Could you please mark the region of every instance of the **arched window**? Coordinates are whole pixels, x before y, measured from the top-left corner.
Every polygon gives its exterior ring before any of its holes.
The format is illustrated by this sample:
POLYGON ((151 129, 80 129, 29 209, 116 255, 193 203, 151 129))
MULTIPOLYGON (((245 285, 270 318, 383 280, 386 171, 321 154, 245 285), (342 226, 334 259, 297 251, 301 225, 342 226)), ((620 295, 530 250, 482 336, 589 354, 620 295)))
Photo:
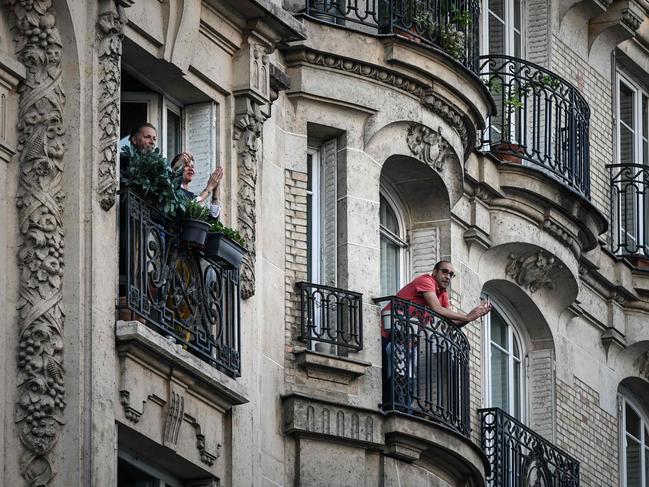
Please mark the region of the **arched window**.
POLYGON ((626 487, 649 487, 649 427, 646 417, 641 413, 639 408, 627 397, 623 397, 622 418, 621 426, 622 428, 622 450, 621 455, 622 465, 623 485, 626 487))
POLYGON ((485 316, 485 357, 486 401, 488 407, 498 407, 519 420, 523 420, 524 414, 524 387, 525 383, 524 352, 523 345, 518 332, 512 325, 504 311, 498 304, 492 302, 493 307, 491 312, 485 316))
POLYGON ((522 33, 523 25, 523 7, 522 0, 483 0, 483 50, 485 54, 498 55, 509 55, 519 58, 523 58, 523 37, 522 33))
POLYGON ((401 287, 405 280, 405 251, 407 247, 405 240, 405 230, 404 225, 396 208, 396 199, 387 193, 381 193, 380 200, 380 265, 381 295, 385 296, 395 294, 401 287))

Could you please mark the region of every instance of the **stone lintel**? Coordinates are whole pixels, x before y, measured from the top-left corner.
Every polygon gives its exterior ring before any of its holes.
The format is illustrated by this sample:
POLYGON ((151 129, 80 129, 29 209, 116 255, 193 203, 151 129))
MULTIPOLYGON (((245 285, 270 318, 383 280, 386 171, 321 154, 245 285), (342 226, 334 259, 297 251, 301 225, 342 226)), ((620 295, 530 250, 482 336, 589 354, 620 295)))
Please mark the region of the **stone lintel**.
POLYGON ((288 435, 300 436, 321 437, 343 443, 353 444, 365 448, 379 448, 383 446, 383 420, 380 412, 354 406, 316 399, 300 394, 291 394, 283 397, 284 433, 288 435))
POLYGON ((296 363, 306 371, 308 377, 337 383, 348 384, 359 377, 363 376, 371 364, 363 361, 307 350, 303 350, 296 353, 296 363))
POLYGON ((187 384, 194 390, 212 402, 227 410, 234 405, 248 403, 247 393, 243 385, 189 353, 180 346, 170 342, 161 335, 150 329, 144 324, 134 321, 117 321, 116 326, 116 337, 119 356, 129 355, 162 375, 168 376, 187 384))

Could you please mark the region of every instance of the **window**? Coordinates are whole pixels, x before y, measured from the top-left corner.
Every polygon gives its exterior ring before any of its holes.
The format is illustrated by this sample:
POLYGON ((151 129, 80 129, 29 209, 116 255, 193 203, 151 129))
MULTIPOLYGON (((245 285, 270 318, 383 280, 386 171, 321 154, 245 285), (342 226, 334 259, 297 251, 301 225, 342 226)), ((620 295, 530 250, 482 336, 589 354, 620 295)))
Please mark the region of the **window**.
POLYGON ((395 295, 402 286, 405 280, 405 257, 407 245, 404 239, 405 233, 404 225, 397 210, 396 198, 387 191, 383 189, 380 199, 380 268, 381 296, 395 295))
POLYGON ((337 183, 336 140, 331 140, 324 143, 318 148, 309 148, 307 155, 307 266, 307 274, 309 282, 331 286, 336 286, 337 262, 337 232, 336 228, 337 208, 337 183))
POLYGON ((485 316, 486 352, 485 368, 486 374, 487 406, 500 408, 519 420, 523 420, 524 406, 524 376, 523 351, 518 332, 510 325, 503 311, 493 302, 493 310, 485 316))
POLYGON ((623 485, 626 487, 649 487, 649 431, 646 419, 632 403, 627 398, 623 398, 622 411, 622 418, 623 436, 622 440, 623 485))
POLYGON ((483 52, 494 55, 508 55, 520 58, 523 56, 522 18, 523 19, 521 0, 483 0, 483 26, 482 30, 483 34, 483 52))
POLYGON ((183 483, 169 475, 161 472, 140 460, 136 456, 121 452, 120 451, 118 459, 118 474, 117 487, 183 487, 183 483))
POLYGON ((153 124, 157 128, 158 146, 162 154, 169 160, 182 151, 188 151, 193 154, 196 162, 194 178, 190 185, 189 189, 198 195, 203 190, 211 173, 216 166, 217 158, 217 105, 211 101, 184 105, 173 97, 173 93, 164 94, 148 90, 147 86, 126 72, 123 72, 120 119, 120 149, 129 143, 129 135, 132 128, 139 123, 146 122, 153 124))
MULTIPOLYGON (((616 157, 618 164, 627 165, 649 165, 649 94, 644 88, 622 72, 617 72, 616 121, 617 150, 616 157)), ((649 230, 646 220, 648 203, 640 169, 631 171, 635 175, 630 177, 628 183, 619 185, 618 211, 620 247, 630 253, 635 253, 638 249, 647 244, 644 237, 649 230)))

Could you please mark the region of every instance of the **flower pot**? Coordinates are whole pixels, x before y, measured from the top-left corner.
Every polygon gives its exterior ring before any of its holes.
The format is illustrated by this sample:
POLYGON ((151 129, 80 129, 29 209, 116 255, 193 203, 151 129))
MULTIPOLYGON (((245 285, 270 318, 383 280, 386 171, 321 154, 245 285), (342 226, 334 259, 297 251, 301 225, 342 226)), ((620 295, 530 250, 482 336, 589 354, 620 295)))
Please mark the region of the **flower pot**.
POLYGON ((202 247, 205 242, 210 225, 206 221, 191 219, 182 219, 180 222, 180 241, 187 245, 197 247, 202 247))
POLYGON ((244 247, 235 242, 220 232, 210 232, 205 243, 204 252, 206 256, 218 260, 227 268, 234 269, 238 269, 246 251, 244 247))
POLYGON ((491 152, 495 154, 498 159, 503 162, 518 164, 522 164, 522 159, 525 154, 523 146, 513 143, 502 141, 491 145, 491 152))

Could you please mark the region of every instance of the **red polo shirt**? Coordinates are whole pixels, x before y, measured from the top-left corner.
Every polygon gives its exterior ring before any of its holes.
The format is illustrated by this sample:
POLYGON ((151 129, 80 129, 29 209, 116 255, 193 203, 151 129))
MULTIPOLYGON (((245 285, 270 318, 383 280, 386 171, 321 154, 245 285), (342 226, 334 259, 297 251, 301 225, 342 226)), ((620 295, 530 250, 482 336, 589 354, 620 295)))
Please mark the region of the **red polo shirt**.
MULTIPOLYGON (((424 274, 417 277, 399 291, 396 295, 396 297, 406 300, 418 305, 427 306, 427 304, 423 297, 423 293, 428 292, 435 292, 436 295, 441 305, 446 308, 450 308, 450 302, 448 294, 446 290, 440 288, 437 282, 431 274, 424 274)), ((383 337, 389 338, 389 332, 385 329, 381 320, 381 333, 383 337)), ((390 304, 388 304, 383 311, 390 311, 390 304)))

